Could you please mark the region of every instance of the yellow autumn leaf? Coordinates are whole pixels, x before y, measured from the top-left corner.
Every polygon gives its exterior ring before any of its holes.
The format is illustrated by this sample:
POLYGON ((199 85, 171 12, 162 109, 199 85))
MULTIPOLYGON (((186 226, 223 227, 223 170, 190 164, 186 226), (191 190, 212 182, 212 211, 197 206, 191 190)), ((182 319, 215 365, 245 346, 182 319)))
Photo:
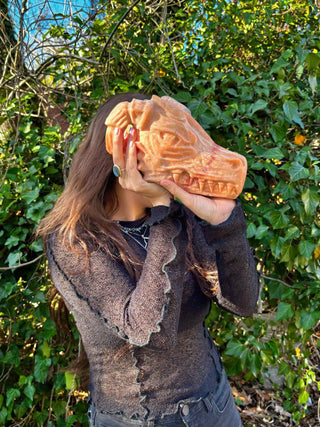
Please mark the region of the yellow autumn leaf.
POLYGON ((296 135, 295 134, 294 143, 297 145, 301 145, 305 142, 306 138, 306 137, 300 134, 296 135))
POLYGON ((316 259, 320 258, 320 247, 319 245, 316 249, 315 247, 314 254, 315 259, 316 259))

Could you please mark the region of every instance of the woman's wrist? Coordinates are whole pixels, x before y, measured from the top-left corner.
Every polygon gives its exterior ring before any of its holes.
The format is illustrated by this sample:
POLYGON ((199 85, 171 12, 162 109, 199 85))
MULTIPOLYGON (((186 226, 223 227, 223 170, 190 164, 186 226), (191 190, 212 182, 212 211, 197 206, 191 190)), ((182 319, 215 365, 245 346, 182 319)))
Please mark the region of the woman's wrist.
POLYGON ((152 205, 153 207, 160 206, 165 206, 169 207, 171 202, 171 198, 170 195, 166 195, 162 197, 160 197, 152 201, 152 205))
POLYGON ((217 205, 216 206, 214 210, 211 214, 208 219, 205 220, 212 225, 219 225, 223 223, 229 219, 237 203, 233 200, 229 200, 231 201, 227 201, 227 203, 221 206, 217 205))
POLYGON ((228 220, 231 215, 236 203, 234 200, 221 199, 213 198, 207 198, 212 200, 212 203, 203 205, 203 209, 197 215, 198 217, 212 225, 216 226, 221 224, 228 220))

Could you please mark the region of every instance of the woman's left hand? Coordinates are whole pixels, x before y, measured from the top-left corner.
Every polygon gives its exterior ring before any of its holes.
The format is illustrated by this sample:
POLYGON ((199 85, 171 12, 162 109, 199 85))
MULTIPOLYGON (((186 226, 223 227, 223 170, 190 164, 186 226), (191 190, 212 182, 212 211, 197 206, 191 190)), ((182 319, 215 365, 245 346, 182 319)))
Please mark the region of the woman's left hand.
POLYGON ((213 225, 217 225, 227 220, 231 214, 235 206, 235 200, 223 198, 212 198, 189 193, 170 180, 163 180, 159 183, 168 190, 173 196, 177 198, 198 217, 213 225))
POLYGON ((133 191, 142 197, 146 207, 151 207, 159 205, 169 206, 171 197, 170 193, 165 188, 158 184, 145 181, 138 169, 137 150, 135 142, 137 139, 137 130, 133 127, 127 139, 127 145, 125 149, 125 141, 123 132, 119 129, 116 130, 113 138, 113 160, 114 164, 118 165, 121 171, 123 171, 118 179, 120 186, 125 190, 133 191))

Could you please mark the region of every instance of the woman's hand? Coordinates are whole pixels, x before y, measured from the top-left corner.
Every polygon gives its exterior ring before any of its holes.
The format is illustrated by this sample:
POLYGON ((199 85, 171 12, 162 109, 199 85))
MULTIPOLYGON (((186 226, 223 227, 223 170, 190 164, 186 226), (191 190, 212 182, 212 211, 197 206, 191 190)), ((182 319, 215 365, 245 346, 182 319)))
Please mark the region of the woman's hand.
POLYGON ((235 200, 223 198, 212 198, 199 195, 191 194, 186 191, 170 180, 163 180, 159 183, 166 188, 174 197, 176 197, 197 216, 213 225, 217 225, 227 220, 235 206, 235 200))
POLYGON ((137 138, 137 130, 132 127, 127 139, 127 144, 125 148, 125 142, 123 131, 117 128, 116 128, 114 133, 113 142, 113 162, 120 167, 121 173, 118 181, 122 188, 128 190, 133 191, 141 195, 145 199, 147 207, 151 207, 161 205, 169 206, 171 197, 170 193, 163 187, 155 183, 150 183, 144 180, 142 174, 138 171, 137 150, 135 142, 137 138))

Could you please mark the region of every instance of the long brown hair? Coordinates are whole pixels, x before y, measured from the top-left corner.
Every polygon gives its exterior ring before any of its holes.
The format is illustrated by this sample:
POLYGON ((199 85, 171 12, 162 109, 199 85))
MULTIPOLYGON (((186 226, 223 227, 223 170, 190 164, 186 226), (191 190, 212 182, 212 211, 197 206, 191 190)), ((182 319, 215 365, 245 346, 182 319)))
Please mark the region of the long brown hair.
MULTIPOLYGON (((118 202, 114 189, 114 182, 115 178, 112 172, 113 164, 112 157, 105 149, 105 134, 106 130, 105 121, 109 114, 118 103, 135 99, 149 99, 149 97, 141 93, 122 93, 113 96, 100 107, 90 124, 87 132, 72 161, 67 185, 51 211, 41 222, 37 230, 37 235, 43 238, 45 243, 50 234, 58 230, 65 243, 74 251, 78 242, 87 251, 86 241, 82 238, 83 233, 94 240, 98 237, 108 236, 107 241, 116 244, 125 262, 124 253, 129 254, 130 250, 115 223, 109 217, 117 210, 118 202), (106 199, 111 202, 107 205, 113 207, 112 211, 106 212, 106 199)), ((130 270, 130 262, 125 264, 130 270)))
MULTIPOLYGON (((140 266, 116 223, 109 218, 118 209, 118 202, 114 188, 115 177, 112 172, 113 164, 112 156, 105 149, 105 134, 106 130, 105 121, 109 114, 118 103, 126 101, 130 102, 134 99, 150 99, 147 95, 140 93, 123 93, 114 96, 107 100, 98 110, 91 122, 84 138, 72 160, 67 184, 52 210, 41 222, 36 233, 46 242, 50 234, 58 231, 60 236, 71 251, 77 252, 80 245, 88 257, 87 241, 99 243, 103 241, 105 249, 113 256, 115 248, 133 279, 137 280, 140 274, 142 266, 140 266), (106 211, 106 202, 108 198, 108 206, 112 207, 110 211, 106 211)), ((205 266, 200 266, 195 257, 191 246, 192 236, 192 226, 187 219, 187 230, 189 237, 189 243, 187 253, 187 260, 188 268, 192 270, 199 280, 200 286, 205 290, 209 290, 211 281, 211 291, 215 292, 215 276, 210 281, 210 272, 206 270, 205 266)), ((60 329, 64 326, 58 323, 61 318, 66 319, 67 309, 61 297, 54 287, 50 294, 51 315, 60 329)), ((83 369, 86 359, 84 349, 73 366, 76 373, 84 373, 84 378, 87 379, 86 370, 83 369)))
MULTIPOLYGON (((140 269, 130 248, 120 232, 119 228, 109 218, 119 205, 114 189, 114 176, 112 172, 113 164, 112 157, 105 149, 105 134, 106 130, 105 121, 109 114, 118 103, 135 99, 148 99, 149 97, 142 93, 122 93, 113 96, 102 104, 91 121, 85 136, 75 154, 72 160, 66 187, 49 213, 40 223, 35 235, 42 238, 45 244, 50 234, 58 231, 64 242, 71 250, 77 252, 80 244, 88 257, 87 243, 89 238, 94 241, 101 237, 107 237, 105 249, 114 255, 113 249, 117 246, 117 252, 121 257, 129 272, 136 280, 140 269), (113 207, 110 213, 106 211, 106 198, 111 202, 107 205, 113 207)), ((56 325, 58 334, 58 340, 63 341, 63 334, 70 340, 73 336, 69 322, 69 315, 68 310, 61 296, 54 286, 48 292, 50 314, 56 325)), ((70 363, 67 369, 79 375, 82 389, 87 389, 89 384, 89 366, 85 350, 81 344, 81 352, 75 360, 70 363)))

